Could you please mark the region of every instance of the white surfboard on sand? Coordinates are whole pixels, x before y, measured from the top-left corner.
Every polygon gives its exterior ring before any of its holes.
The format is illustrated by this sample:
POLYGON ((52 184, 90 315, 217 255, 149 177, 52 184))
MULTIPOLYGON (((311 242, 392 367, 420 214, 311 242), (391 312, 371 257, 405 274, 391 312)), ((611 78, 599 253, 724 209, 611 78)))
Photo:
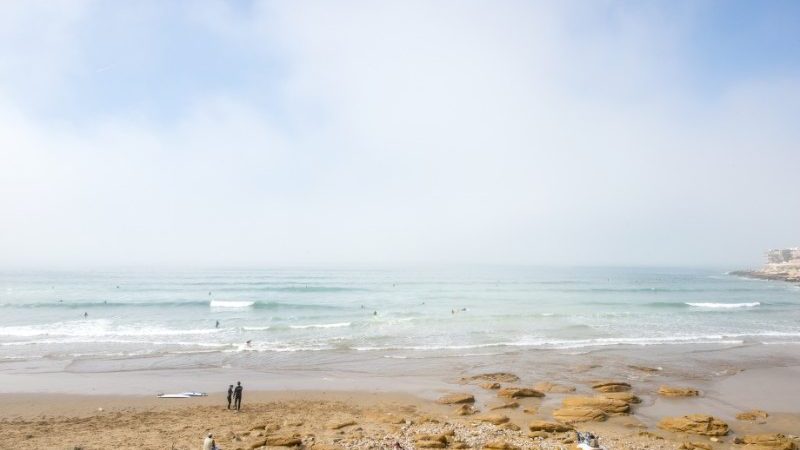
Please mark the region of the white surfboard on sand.
POLYGON ((203 397, 208 395, 206 393, 198 392, 181 392, 183 393, 169 394, 158 394, 157 397, 160 398, 182 398, 203 397))

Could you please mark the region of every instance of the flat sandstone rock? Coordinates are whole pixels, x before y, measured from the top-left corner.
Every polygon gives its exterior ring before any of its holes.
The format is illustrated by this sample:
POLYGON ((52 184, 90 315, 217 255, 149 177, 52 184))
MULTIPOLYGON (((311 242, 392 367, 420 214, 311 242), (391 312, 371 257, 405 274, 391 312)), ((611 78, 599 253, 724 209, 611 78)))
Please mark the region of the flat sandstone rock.
POLYGON ((517 450, 520 448, 505 441, 496 440, 492 441, 486 443, 483 447, 484 449, 495 450, 517 450))
POLYGON ((641 399, 637 396, 630 392, 612 392, 610 393, 604 393, 600 394, 600 396, 611 399, 620 400, 624 401, 631 404, 636 404, 641 403, 641 399))
POLYGON ((572 426, 556 422, 552 422, 540 420, 536 420, 529 423, 529 430, 533 432, 541 431, 546 432, 566 432, 571 431, 574 429, 572 426))
POLYGON ((736 419, 743 421, 764 422, 769 416, 767 412, 762 410, 751 410, 749 411, 743 412, 736 415, 736 419))
POLYGON ((491 406, 489 409, 491 410, 510 409, 515 409, 519 407, 520 405, 519 403, 515 401, 510 401, 512 402, 507 402, 500 404, 491 406))
POLYGON ((630 409, 630 405, 623 400, 613 399, 601 396, 594 397, 576 396, 565 398, 561 404, 565 407, 585 407, 598 409, 607 414, 624 414, 628 413, 630 409))
POLYGON ((750 450, 795 450, 796 446, 790 438, 782 434, 760 434, 756 435, 746 435, 736 439, 734 442, 738 444, 746 444, 744 448, 750 450))
POLYGON ((453 393, 442 396, 436 401, 441 404, 461 404, 474 403, 475 401, 474 396, 470 394, 464 393, 453 393))
POLYGON ((560 422, 568 423, 589 422, 589 421, 598 422, 606 420, 606 415, 602 410, 588 407, 564 407, 553 411, 553 417, 560 422))
POLYGON ((576 391, 575 387, 558 384, 550 382, 541 382, 536 384, 533 388, 541 392, 548 393, 570 393, 576 391))
POLYGON ((512 383, 519 381, 519 377, 514 374, 505 372, 496 372, 494 373, 488 373, 471 376, 462 378, 462 381, 467 383, 474 382, 489 382, 512 383))
POLYGON ((487 422, 496 425, 500 425, 509 422, 509 418, 505 415, 493 414, 488 414, 486 415, 478 416, 477 419, 483 422, 487 422))
POLYGON ((658 427, 665 430, 670 431, 711 436, 722 436, 728 433, 728 424, 711 416, 699 414, 677 417, 667 417, 663 419, 658 423, 658 427))
POLYGON ((592 386, 593 389, 599 392, 607 393, 614 392, 622 392, 631 390, 631 385, 626 382, 611 380, 600 380, 593 383, 592 386))
POLYGON ((539 391, 532 389, 526 388, 512 387, 508 387, 499 390, 497 394, 501 397, 514 398, 537 397, 544 397, 545 394, 539 391))
POLYGON ((686 387, 680 387, 661 385, 658 391, 659 395, 667 397, 694 397, 699 395, 699 391, 695 389, 686 387))
POLYGON ((467 404, 462 404, 455 410, 455 414, 459 416, 465 416, 474 414, 478 412, 479 411, 472 406, 473 405, 467 404))

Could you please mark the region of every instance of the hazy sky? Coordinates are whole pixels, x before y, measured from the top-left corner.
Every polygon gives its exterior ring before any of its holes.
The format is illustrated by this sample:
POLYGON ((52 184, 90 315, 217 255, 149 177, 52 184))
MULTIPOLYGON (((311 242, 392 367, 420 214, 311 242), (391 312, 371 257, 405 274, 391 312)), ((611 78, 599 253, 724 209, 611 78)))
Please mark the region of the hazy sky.
POLYGON ((754 265, 766 248, 800 244, 800 1, 670 1, 654 2, 376 1, 187 2, 18 0, 0 2, 0 267, 350 263, 709 264, 754 265))

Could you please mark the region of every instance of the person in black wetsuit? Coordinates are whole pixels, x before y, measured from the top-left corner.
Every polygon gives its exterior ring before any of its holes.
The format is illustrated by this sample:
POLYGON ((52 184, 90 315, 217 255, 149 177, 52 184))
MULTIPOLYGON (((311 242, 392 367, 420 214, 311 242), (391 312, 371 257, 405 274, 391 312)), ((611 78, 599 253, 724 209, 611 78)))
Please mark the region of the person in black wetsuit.
POLYGON ((235 408, 238 412, 240 410, 241 406, 243 387, 241 386, 241 382, 237 382, 237 385, 234 390, 234 402, 235 408))
POLYGON ((234 386, 233 385, 229 385, 229 388, 227 392, 227 409, 231 409, 232 398, 234 390, 234 386))

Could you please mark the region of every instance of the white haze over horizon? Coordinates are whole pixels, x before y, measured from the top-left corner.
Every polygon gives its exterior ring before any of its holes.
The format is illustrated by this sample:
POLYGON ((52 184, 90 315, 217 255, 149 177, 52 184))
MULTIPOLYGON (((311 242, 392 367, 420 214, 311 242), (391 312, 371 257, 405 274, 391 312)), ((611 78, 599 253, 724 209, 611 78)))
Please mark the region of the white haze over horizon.
POLYGON ((118 265, 239 265, 329 263, 479 263, 615 265, 759 265, 767 248, 800 245, 800 72, 796 6, 784 2, 752 3, 775 11, 741 11, 731 2, 349 2, 174 2, 14 1, 0 4, 0 267, 64 267, 118 265), (710 19, 731 16, 728 25, 710 19))

